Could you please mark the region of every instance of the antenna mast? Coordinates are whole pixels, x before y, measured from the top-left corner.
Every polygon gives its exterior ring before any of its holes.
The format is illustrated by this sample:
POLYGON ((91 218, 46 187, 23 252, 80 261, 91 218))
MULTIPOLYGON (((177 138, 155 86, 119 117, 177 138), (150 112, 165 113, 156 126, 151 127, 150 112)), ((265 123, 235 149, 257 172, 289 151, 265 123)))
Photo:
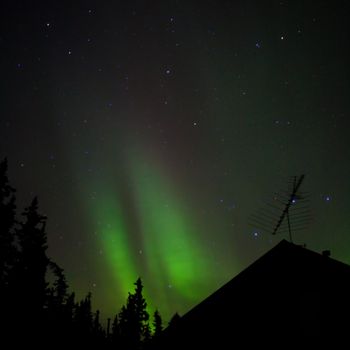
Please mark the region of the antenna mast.
POLYGON ((294 243, 293 242, 292 237, 292 232, 291 228, 289 211, 292 204, 295 204, 298 197, 300 198, 301 197, 297 196, 297 192, 300 187, 302 182, 303 182, 305 175, 301 175, 298 180, 297 176, 294 176, 293 183, 293 189, 288 200, 282 213, 274 229, 273 230, 272 234, 275 235, 282 224, 286 216, 287 218, 288 229, 290 242, 294 243))
POLYGON ((290 182, 291 187, 288 192, 282 191, 279 193, 275 193, 273 197, 273 202, 267 203, 268 209, 262 209, 256 214, 250 216, 250 224, 274 235, 278 233, 288 233, 290 242, 293 243, 292 232, 304 229, 306 224, 310 221, 311 217, 307 206, 303 205, 308 202, 307 195, 300 192, 300 187, 306 175, 301 175, 299 176, 293 176, 290 182))

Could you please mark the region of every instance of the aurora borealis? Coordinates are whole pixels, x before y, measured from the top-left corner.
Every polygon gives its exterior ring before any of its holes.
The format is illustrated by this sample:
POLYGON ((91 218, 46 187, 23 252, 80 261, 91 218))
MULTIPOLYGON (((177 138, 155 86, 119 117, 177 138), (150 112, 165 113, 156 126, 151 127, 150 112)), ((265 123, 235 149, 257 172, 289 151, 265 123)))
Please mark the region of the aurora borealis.
POLYGON ((147 156, 142 149, 135 149, 131 147, 125 157, 124 163, 126 176, 117 176, 104 181, 101 188, 97 185, 85 184, 86 188, 98 188, 90 202, 92 206, 87 209, 96 224, 95 231, 97 242, 102 244, 102 248, 105 253, 103 258, 110 269, 112 287, 121 295, 126 295, 135 281, 135 277, 140 275, 146 280, 153 280, 150 290, 157 299, 148 294, 149 305, 154 309, 161 305, 164 313, 169 315, 182 306, 177 299, 188 303, 188 307, 211 292, 207 284, 195 276, 209 276, 213 283, 218 277, 214 268, 215 264, 205 243, 205 237, 201 237, 202 228, 189 214, 190 208, 186 208, 185 200, 171 180, 171 176, 161 171, 161 164, 147 156))
POLYGON ((0 157, 8 157, 10 183, 17 188, 18 207, 22 209, 37 194, 41 210, 48 218, 49 255, 64 269, 71 288, 81 297, 91 290, 93 297, 93 307, 101 309, 102 317, 110 317, 118 311, 139 276, 143 279, 146 297, 151 309, 158 308, 166 322, 175 311, 183 314, 259 257, 285 236, 272 236, 250 225, 249 216, 258 209, 277 191, 283 190, 290 176, 306 174, 303 190, 309 193, 312 222, 304 231, 295 234, 295 242, 316 251, 330 249, 334 258, 349 263, 350 193, 349 90, 348 44, 350 31, 345 9, 346 2, 260 1, 44 1, 14 1, 0 4, 1 28, 0 37, 1 57, 0 157))

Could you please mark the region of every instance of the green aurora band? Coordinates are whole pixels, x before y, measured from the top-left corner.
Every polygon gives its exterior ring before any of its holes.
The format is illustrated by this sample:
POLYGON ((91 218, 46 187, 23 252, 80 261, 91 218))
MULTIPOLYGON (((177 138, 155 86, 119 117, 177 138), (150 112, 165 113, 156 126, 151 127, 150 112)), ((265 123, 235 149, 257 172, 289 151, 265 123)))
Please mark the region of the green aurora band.
POLYGON ((199 236, 186 213, 180 197, 174 193, 179 193, 161 172, 157 168, 154 161, 152 164, 140 160, 131 162, 130 172, 133 194, 136 202, 141 224, 141 232, 146 264, 152 280, 153 287, 157 292, 158 302, 167 314, 174 306, 174 302, 171 298, 171 294, 174 293, 181 297, 187 305, 197 302, 204 296, 202 276, 210 272, 210 267, 208 263, 208 255, 198 240, 194 239, 199 236), (169 289, 174 289, 170 294, 169 289))
POLYGON ((102 223, 102 229, 100 226, 98 230, 102 230, 100 235, 108 265, 112 268, 114 280, 113 286, 117 289, 118 295, 127 296, 133 283, 136 279, 138 275, 137 270, 130 252, 130 246, 128 240, 128 231, 125 223, 123 219, 123 213, 121 204, 119 203, 117 193, 103 194, 103 205, 94 207, 94 213, 97 223, 102 223))
MULTIPOLYGON (((192 223, 183 199, 175 185, 162 171, 160 164, 137 152, 129 152, 127 159, 126 174, 127 178, 124 182, 119 178, 110 183, 103 182, 103 191, 99 191, 98 200, 93 202, 89 210, 102 244, 107 267, 111 273, 109 285, 114 289, 116 297, 121 297, 124 303, 129 292, 133 290, 133 284, 139 276, 143 279, 145 295, 151 312, 157 307, 165 319, 169 319, 174 312, 183 313, 207 296, 213 291, 209 282, 210 276, 215 274, 211 267, 209 256, 204 243, 199 241, 200 234, 198 225, 192 223)), ((116 300, 116 306, 120 300, 116 300)))

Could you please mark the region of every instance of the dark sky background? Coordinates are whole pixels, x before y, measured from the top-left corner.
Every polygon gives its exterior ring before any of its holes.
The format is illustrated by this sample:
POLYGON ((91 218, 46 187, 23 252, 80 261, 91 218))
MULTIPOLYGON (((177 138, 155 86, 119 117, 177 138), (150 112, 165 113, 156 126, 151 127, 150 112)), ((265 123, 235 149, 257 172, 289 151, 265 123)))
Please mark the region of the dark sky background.
POLYGON ((251 224, 249 217, 273 197, 273 193, 286 187, 290 176, 306 174, 302 189, 310 194, 309 208, 313 218, 303 231, 293 233, 294 242, 316 251, 330 249, 334 258, 350 264, 350 229, 349 54, 349 25, 346 1, 51 1, 14 1, 1 1, 0 10, 1 89, 0 102, 0 157, 8 157, 10 182, 18 189, 17 200, 20 211, 38 194, 41 212, 48 216, 49 255, 64 268, 71 288, 81 297, 89 291, 93 292, 93 307, 102 309, 102 317, 111 316, 119 310, 138 275, 143 278, 146 296, 151 308, 158 307, 166 322, 175 311, 182 314, 218 288, 288 235, 280 233, 275 236, 251 224))

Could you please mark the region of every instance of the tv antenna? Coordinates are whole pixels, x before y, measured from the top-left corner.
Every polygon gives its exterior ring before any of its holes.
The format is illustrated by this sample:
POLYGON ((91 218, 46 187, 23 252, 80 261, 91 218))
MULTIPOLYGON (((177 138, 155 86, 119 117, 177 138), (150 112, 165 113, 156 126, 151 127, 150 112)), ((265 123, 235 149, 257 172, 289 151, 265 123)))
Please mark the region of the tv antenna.
POLYGON ((307 204, 309 201, 307 193, 300 191, 300 188, 306 175, 301 175, 299 176, 293 176, 289 182, 289 187, 288 191, 282 191, 274 193, 272 200, 266 203, 266 208, 260 209, 257 213, 250 216, 250 225, 272 234, 275 235, 278 233, 288 233, 290 242, 293 243, 293 239, 292 234, 296 231, 303 230, 311 220, 311 215, 307 204))

